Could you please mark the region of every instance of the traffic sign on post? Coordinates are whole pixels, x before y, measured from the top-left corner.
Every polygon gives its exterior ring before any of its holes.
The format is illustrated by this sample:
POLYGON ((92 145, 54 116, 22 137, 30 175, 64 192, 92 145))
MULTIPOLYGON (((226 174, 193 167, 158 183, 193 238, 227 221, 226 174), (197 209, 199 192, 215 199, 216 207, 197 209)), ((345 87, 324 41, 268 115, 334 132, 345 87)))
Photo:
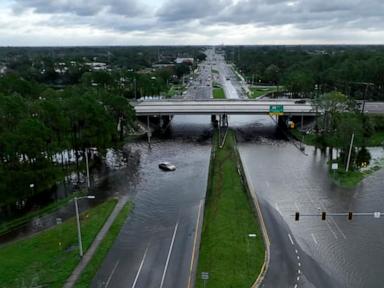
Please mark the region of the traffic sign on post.
POLYGON ((282 105, 270 105, 269 108, 269 113, 273 115, 283 115, 284 113, 284 106, 282 105))
POLYGON ((208 280, 209 278, 209 273, 207 272, 201 272, 201 279, 204 280, 208 280))

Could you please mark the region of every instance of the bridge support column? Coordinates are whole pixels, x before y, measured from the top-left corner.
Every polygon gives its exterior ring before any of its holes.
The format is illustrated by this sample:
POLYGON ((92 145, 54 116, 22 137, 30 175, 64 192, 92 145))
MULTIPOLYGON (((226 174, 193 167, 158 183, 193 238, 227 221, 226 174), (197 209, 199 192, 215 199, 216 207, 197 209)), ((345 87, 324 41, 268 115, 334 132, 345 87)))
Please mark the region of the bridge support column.
POLYGON ((149 147, 151 144, 151 136, 150 125, 149 116, 147 116, 147 136, 149 147))

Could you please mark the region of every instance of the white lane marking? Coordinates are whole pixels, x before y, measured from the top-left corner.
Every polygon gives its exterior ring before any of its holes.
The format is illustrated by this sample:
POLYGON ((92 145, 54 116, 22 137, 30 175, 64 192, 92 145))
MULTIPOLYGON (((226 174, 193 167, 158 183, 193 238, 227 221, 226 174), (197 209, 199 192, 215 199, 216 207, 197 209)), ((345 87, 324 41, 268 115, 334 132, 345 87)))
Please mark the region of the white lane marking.
POLYGON ((315 237, 313 233, 311 233, 312 238, 316 245, 318 245, 318 242, 315 237))
POLYGON ((146 256, 148 249, 148 247, 147 247, 144 254, 140 265, 138 271, 134 280, 134 282, 132 286, 132 288, 134 288, 136 285, 137 281, 139 277, 139 275, 143 266, 146 256))
MULTIPOLYGON (((346 239, 346 235, 344 234, 339 226, 333 218, 334 217, 330 216, 329 219, 331 219, 334 224, 336 228, 340 233, 343 237, 345 239, 346 239)), ((322 200, 319 200, 319 202, 321 206, 324 210, 323 211, 327 210, 326 209, 325 205, 323 204, 322 200)), ((329 223, 328 226, 330 227, 329 223)), ((334 231, 333 233, 335 234, 334 231)))
POLYGON ((343 237, 345 239, 347 238, 345 234, 343 232, 339 226, 333 218, 332 215, 330 218, 336 227, 337 229, 343 237))
POLYGON ((294 245, 294 243, 290 234, 288 234, 289 239, 292 245, 294 245))
POLYGON ((298 287, 296 283, 294 287, 295 288, 297 288, 298 287))
POLYGON ((298 261, 298 266, 301 267, 301 263, 299 262, 298 261))
POLYGON ((197 240, 198 228, 199 223, 200 219, 200 214, 203 201, 201 201, 199 206, 198 215, 195 227, 195 234, 193 247, 191 260, 190 265, 190 271, 189 275, 188 288, 192 287, 191 286, 193 263, 194 265, 194 260, 196 245, 197 240))
POLYGON ((173 235, 169 250, 165 266, 163 273, 161 282, 160 287, 161 288, 163 287, 164 283, 165 277, 167 270, 170 258, 173 247, 174 242, 175 238, 179 223, 177 222, 175 226, 173 235))
POLYGON ((298 270, 298 274, 301 274, 301 270, 299 268, 298 270))
POLYGON ((280 210, 277 202, 275 203, 275 207, 279 214, 282 214, 280 210))
POLYGON ((337 235, 330 225, 327 219, 325 222, 327 225, 329 229, 332 233, 334 235, 335 239, 338 239, 338 236, 337 235))
POLYGON ((297 256, 297 259, 300 260, 300 258, 301 257, 297 256))
POLYGON ((105 287, 106 288, 108 287, 112 279, 112 277, 116 270, 119 264, 120 260, 118 261, 117 261, 112 271, 107 280, 105 287))
POLYGON ((298 254, 298 250, 296 249, 295 248, 295 253, 298 254))
POLYGON ((297 277, 297 281, 301 280, 300 279, 300 277, 297 277))

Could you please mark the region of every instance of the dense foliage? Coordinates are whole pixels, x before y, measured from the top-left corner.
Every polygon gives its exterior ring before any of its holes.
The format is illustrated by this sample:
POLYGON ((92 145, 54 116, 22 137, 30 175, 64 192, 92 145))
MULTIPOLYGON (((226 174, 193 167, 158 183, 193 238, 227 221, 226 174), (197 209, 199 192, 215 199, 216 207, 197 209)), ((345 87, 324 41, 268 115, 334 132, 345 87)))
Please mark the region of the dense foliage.
POLYGON ((291 92, 298 96, 313 96, 336 89, 356 99, 362 99, 365 95, 367 99, 384 100, 384 46, 241 46, 239 47, 225 47, 225 54, 228 61, 232 61, 246 76, 249 81, 254 83, 275 84, 283 84, 287 91, 291 92))
POLYGON ((0 78, 0 203, 3 204, 26 197, 31 194, 40 192, 50 187, 67 172, 59 159, 64 159, 66 152, 71 151, 75 154, 77 169, 79 169, 79 161, 87 148, 94 147, 102 151, 118 142, 132 125, 134 118, 134 112, 129 103, 128 99, 117 93, 107 85, 95 88, 85 84, 67 87, 61 90, 54 90, 32 81, 28 81, 18 76, 10 74, 0 78))

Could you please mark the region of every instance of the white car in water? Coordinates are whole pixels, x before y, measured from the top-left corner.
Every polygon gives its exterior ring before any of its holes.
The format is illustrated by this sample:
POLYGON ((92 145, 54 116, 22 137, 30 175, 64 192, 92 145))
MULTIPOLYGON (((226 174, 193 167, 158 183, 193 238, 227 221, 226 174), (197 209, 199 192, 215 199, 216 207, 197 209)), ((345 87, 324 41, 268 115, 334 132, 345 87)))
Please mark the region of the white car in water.
POLYGON ((159 164, 159 168, 165 171, 174 171, 176 170, 176 166, 168 162, 162 162, 159 164))

